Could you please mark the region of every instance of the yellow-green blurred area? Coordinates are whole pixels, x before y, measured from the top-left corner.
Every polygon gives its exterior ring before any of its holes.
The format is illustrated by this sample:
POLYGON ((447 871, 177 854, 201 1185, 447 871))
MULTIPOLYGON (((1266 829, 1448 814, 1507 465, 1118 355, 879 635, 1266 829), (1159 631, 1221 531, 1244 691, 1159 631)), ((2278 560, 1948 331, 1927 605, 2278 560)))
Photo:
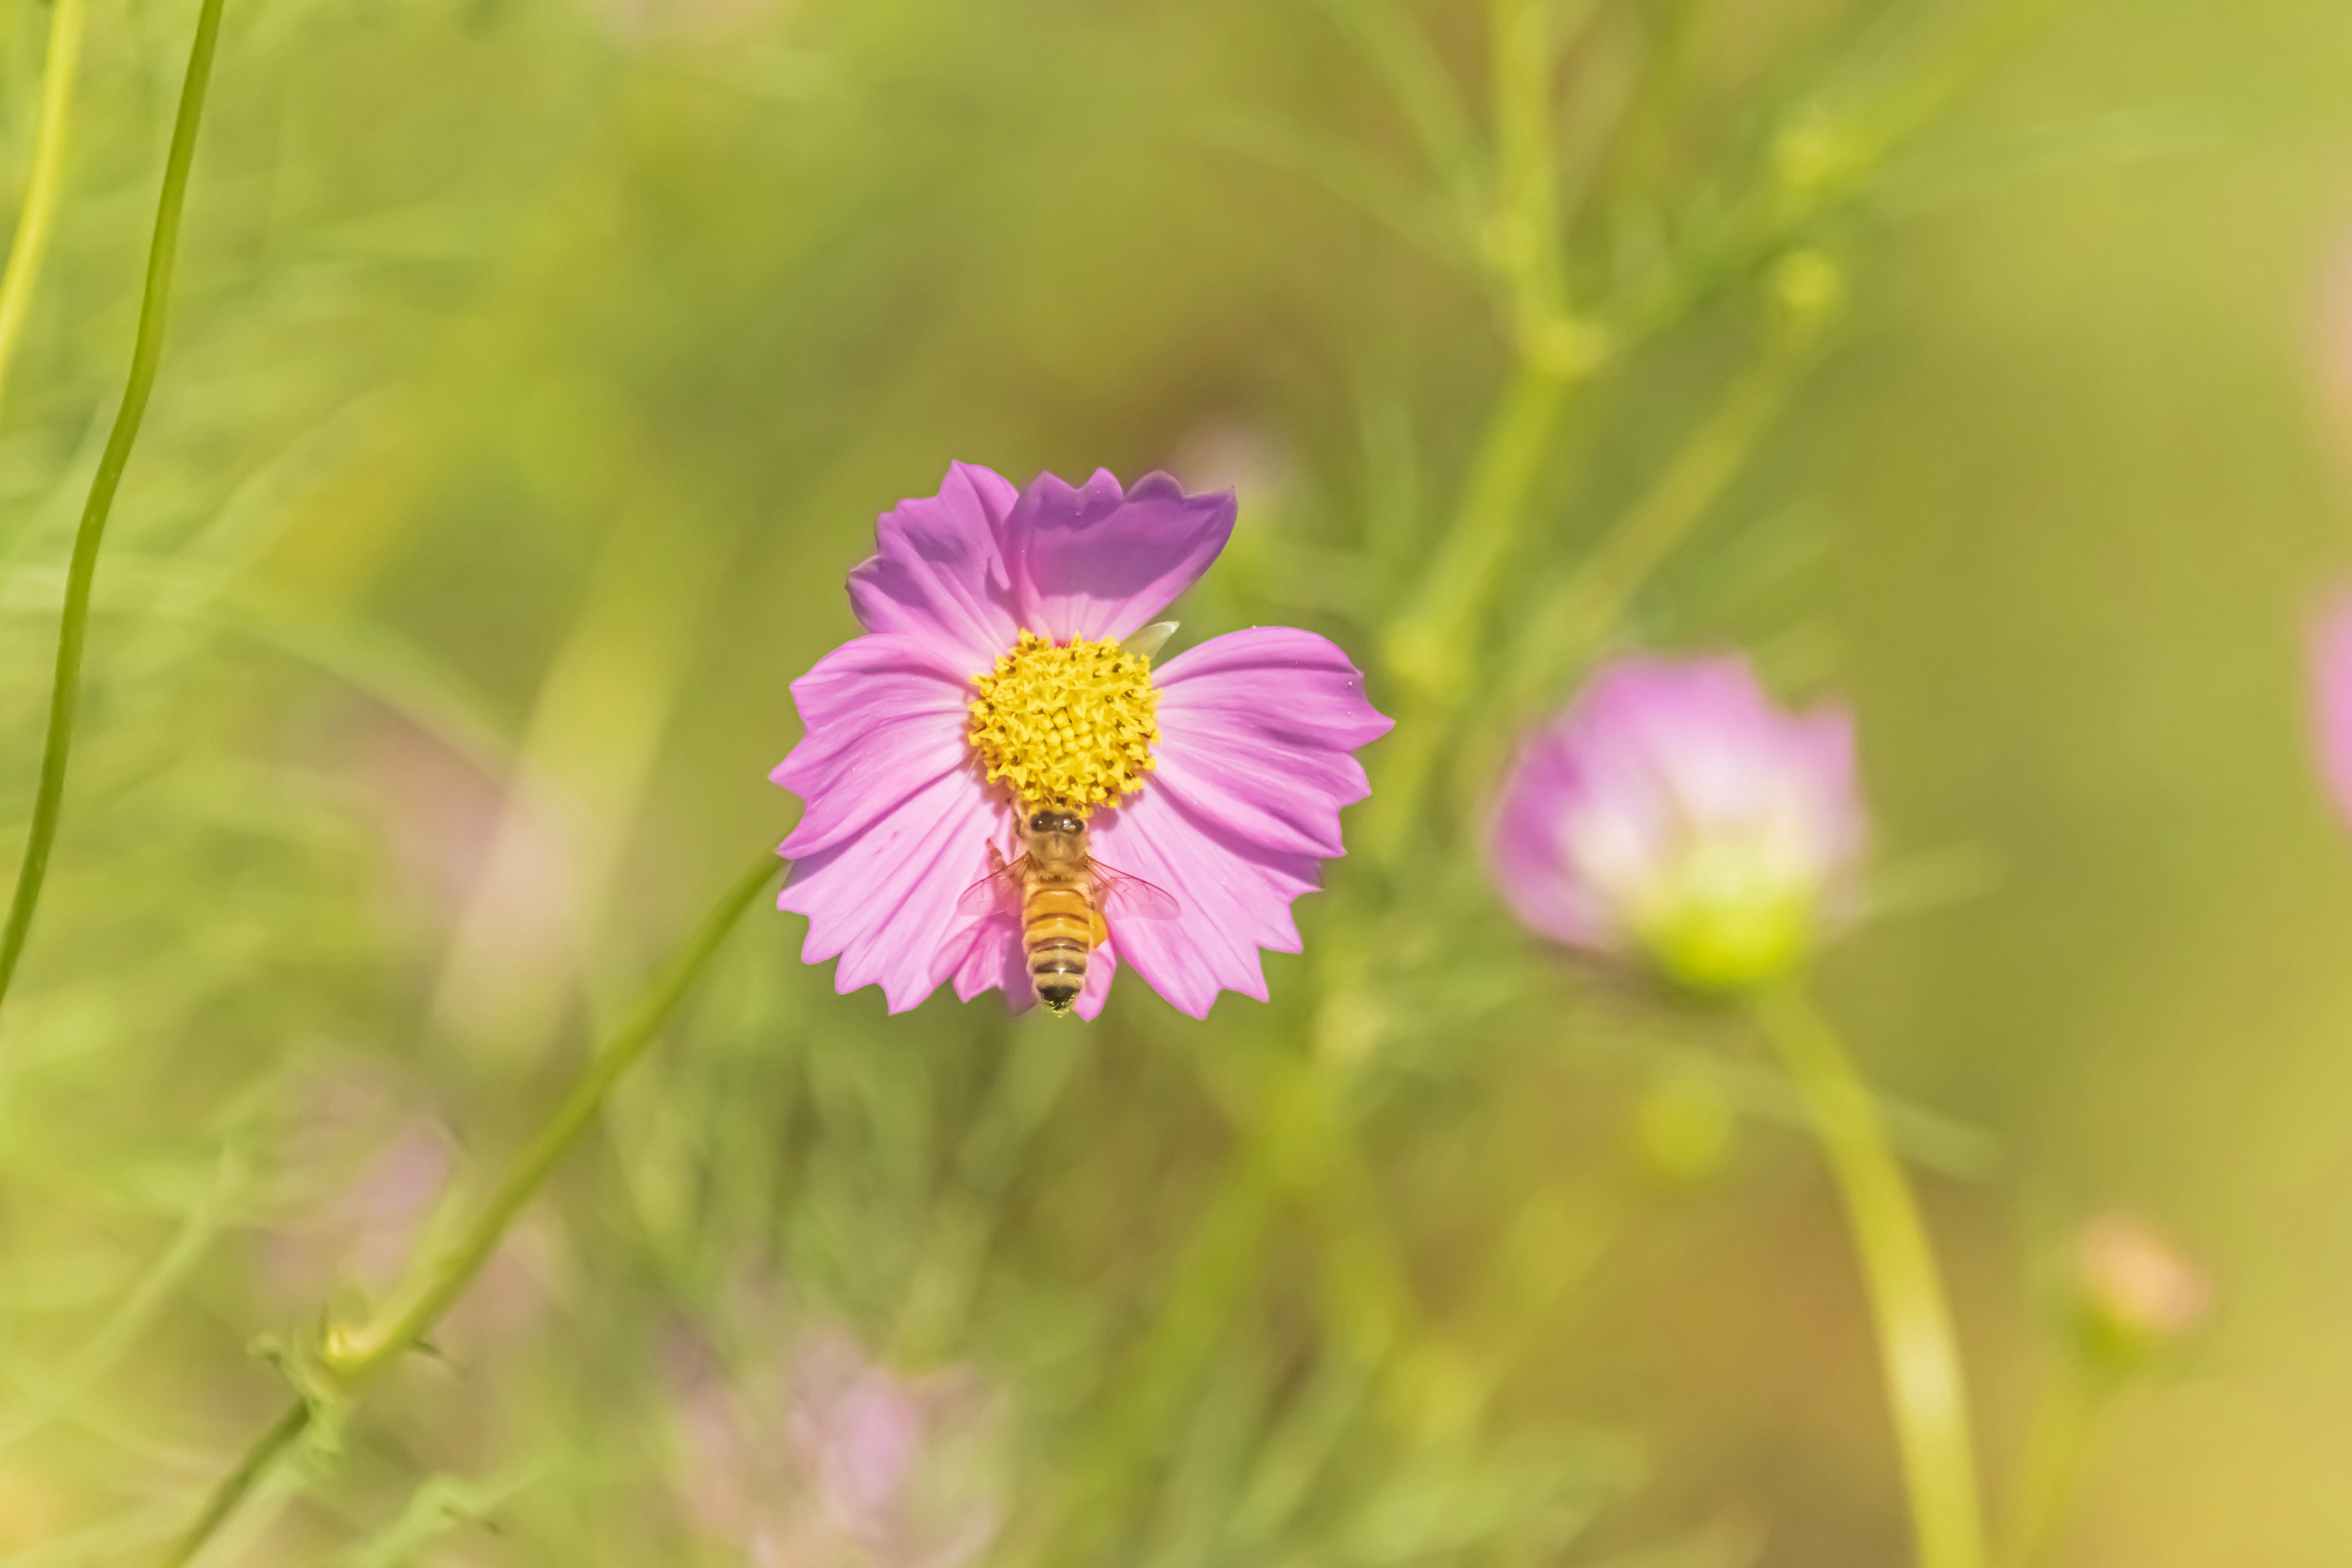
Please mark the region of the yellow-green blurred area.
MULTIPOLYGON (((1519 695, 1550 709, 1601 650, 1747 648, 1784 694, 1856 705, 1881 897, 1819 976, 1920 1182, 1958 1311, 1996 1537, 2019 1491, 2042 1391, 2068 1376, 2067 1273, 2084 1224, 2126 1211, 2171 1235, 2213 1281, 2210 1321, 2116 1395, 2047 1562, 2107 1568, 2352 1561, 2352 840, 2315 781, 2302 660, 2308 612, 2352 554, 2352 406, 2330 398, 2352 225, 2352 10, 2318 0, 1503 0, 1558 29, 1545 121, 1568 305, 1607 321, 1607 349, 1543 435, 1454 709, 1423 700, 1386 636, 1436 568, 1518 353, 1481 178, 1448 189, 1446 100, 1483 168, 1496 98, 1489 9, 1463 0, 229 0, 162 377, 100 566, 81 732, 47 896, 0 1027, 0 1567, 151 1562, 284 1401, 324 1326, 361 1318, 514 1152, 709 900, 798 810, 765 776, 800 733, 787 684, 855 629, 842 586, 881 512, 963 458, 1013 476, 1160 469, 1241 494, 1235 542, 1180 610, 1182 644, 1251 623, 1309 626, 1351 651, 1381 709, 1444 721, 1438 787, 1382 874, 1349 859, 1299 910, 1307 949, 1196 1024, 1126 975, 1098 1024, 1057 1024, 943 994, 898 1017, 798 959, 804 922, 762 905, 426 1350, 267 1480, 204 1559, 214 1564, 1340 1565, 1875 1568, 1912 1550, 1871 1325, 1836 1199, 1789 1089, 1733 1015, 1655 995, 1520 933, 1483 886, 1475 850, 1517 646, 1562 583, 1761 384, 1756 426, 1584 647, 1519 695), (925 1535, 808 1535, 806 1369, 846 1346, 935 1402, 925 1535)), ((68 548, 128 363, 143 254, 194 5, 89 0, 56 238, 0 407, 0 863, 13 870, 33 790, 68 548)), ((51 12, 0 0, 0 210, 21 194, 51 12)))

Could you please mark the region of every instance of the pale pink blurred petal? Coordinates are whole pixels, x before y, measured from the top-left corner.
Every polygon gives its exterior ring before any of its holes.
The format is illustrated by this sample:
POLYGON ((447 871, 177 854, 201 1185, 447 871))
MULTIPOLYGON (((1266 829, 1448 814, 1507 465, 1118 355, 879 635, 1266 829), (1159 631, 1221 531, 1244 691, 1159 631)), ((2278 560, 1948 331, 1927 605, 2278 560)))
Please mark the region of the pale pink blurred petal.
POLYGON ((2340 817, 2352 826, 2352 591, 2336 595, 2314 623, 2309 647, 2313 730, 2323 779, 2340 817))
POLYGON ((1773 702, 1743 658, 1624 659, 1598 672, 1562 714, 1528 737, 1506 777, 1489 829, 1486 858, 1498 892, 1530 929, 1570 945, 1612 953, 1641 944, 1693 984, 1742 984, 1796 955, 1818 917, 1845 914, 1854 905, 1867 825, 1855 773, 1852 718, 1839 708, 1790 715, 1773 702))
POLYGON ((781 1357, 730 1381, 700 1353, 673 1354, 671 1408, 678 1448, 677 1496, 688 1523, 706 1540, 781 1568, 962 1568, 987 1551, 1003 1516, 1003 1401, 974 1374, 957 1368, 914 1376, 869 1360, 855 1341, 835 1330, 803 1334, 781 1357))

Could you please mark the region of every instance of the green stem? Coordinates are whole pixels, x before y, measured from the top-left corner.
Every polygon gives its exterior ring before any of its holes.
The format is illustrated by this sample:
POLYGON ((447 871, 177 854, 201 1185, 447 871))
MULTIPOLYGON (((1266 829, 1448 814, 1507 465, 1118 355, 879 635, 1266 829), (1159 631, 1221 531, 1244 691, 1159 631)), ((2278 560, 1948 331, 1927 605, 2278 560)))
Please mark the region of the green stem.
POLYGON ((1833 1030, 1801 990, 1792 986, 1766 993, 1753 1004, 1757 1024, 1779 1055, 1801 1096, 1844 1204, 1865 1281, 1913 1520, 1918 1568, 1984 1568, 1988 1561, 1958 1348, 1935 1257, 1907 1179, 1889 1143, 1874 1098, 1854 1070, 1833 1030))
POLYGON ((1494 98, 1497 210, 1486 240, 1488 259, 1512 288, 1515 325, 1521 343, 1527 343, 1561 311, 1561 289, 1552 86, 1559 48, 1555 0, 1493 0, 1490 9, 1490 58, 1495 77, 1494 98))
POLYGON ((1720 404, 1695 431, 1656 481, 1531 616, 1509 678, 1508 700, 1516 712, 1551 697, 1553 689, 1611 630, 1645 583, 1700 523, 1742 471, 1788 400, 1807 355, 1792 347, 1769 348, 1725 394, 1720 404))
POLYGON ((6 378, 29 311, 29 305, 53 227, 61 180, 64 149, 82 31, 83 0, 53 0, 40 101, 29 173, 5 273, 0 273, 0 392, 5 392, 6 378))
POLYGON ((2005 1568, 2038 1568, 2056 1544, 2057 1533, 2070 1514, 2116 1387, 2116 1379, 2089 1367, 2069 1366, 2048 1387, 2037 1410, 2028 1440, 2000 1560, 2005 1568))
POLYGON ((58 826, 79 693, 79 678, 100 544, 153 386, 163 345, 183 209, 217 41, 224 0, 203 0, 171 140, 150 253, 128 382, 78 529, 68 574, 49 714, 30 830, 0 947, 0 1003, 5 999, 30 930, 58 826))
POLYGON ((1036 1134, 1060 1098, 1078 1058, 1082 1037, 1051 1020, 1036 1019, 1017 1029, 988 1100, 958 1151, 955 1180, 929 1217, 895 1338, 899 1354, 914 1364, 922 1365, 946 1353, 959 1340, 984 1277, 990 1250, 1003 1215, 1004 1199, 1036 1134))
POLYGON ((236 1510, 249 1493, 310 1427, 314 1408, 306 1401, 298 1399, 250 1446, 236 1466, 214 1489, 202 1510, 174 1543, 161 1568, 184 1568, 236 1510))
MULTIPOLYGON (((615 1084, 641 1058, 667 1020, 715 956, 726 937, 773 879, 780 862, 767 851, 732 884, 646 993, 622 1026, 597 1050, 585 1069, 453 1245, 417 1263, 375 1321, 356 1331, 332 1331, 320 1353, 320 1367, 334 1394, 353 1399, 397 1357, 430 1331, 487 1261, 509 1226, 597 1114, 615 1084)), ((257 1483, 317 1417, 308 1399, 299 1402, 257 1438, 214 1492, 164 1566, 182 1568, 218 1531, 257 1483)))
POLYGON ((1568 381, 1543 366, 1523 362, 1492 410, 1455 522, 1433 561, 1427 590, 1417 605, 1391 626, 1384 645, 1385 662, 1401 687, 1402 708, 1368 811, 1366 838, 1375 858, 1392 863, 1410 841, 1419 816, 1422 795, 1475 662, 1472 643, 1494 581, 1508 555, 1549 445, 1568 381))
POLYGON ((349 1386, 363 1383, 424 1336, 472 1280, 518 1214, 583 1131, 593 1121, 613 1088, 645 1053, 671 1013, 715 955, 725 938, 777 872, 779 861, 766 853, 730 887, 615 1033, 593 1057, 588 1066, 483 1205, 471 1225, 446 1251, 424 1264, 367 1327, 338 1336, 326 1347, 328 1367, 349 1386))

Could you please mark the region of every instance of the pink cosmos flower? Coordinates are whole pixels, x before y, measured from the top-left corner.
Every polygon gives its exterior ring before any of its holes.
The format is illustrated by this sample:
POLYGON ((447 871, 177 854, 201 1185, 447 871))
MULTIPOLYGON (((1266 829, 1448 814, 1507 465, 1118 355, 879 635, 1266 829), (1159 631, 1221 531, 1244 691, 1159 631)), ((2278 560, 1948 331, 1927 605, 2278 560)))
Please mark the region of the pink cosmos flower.
POLYGON ((878 521, 877 553, 849 574, 851 605, 868 633, 836 648, 792 687, 806 735, 771 776, 806 802, 801 821, 779 850, 795 863, 779 907, 808 916, 805 962, 838 959, 837 991, 879 984, 893 1013, 914 1007, 947 980, 964 1000, 1000 985, 1016 1011, 1034 1000, 1013 911, 959 912, 964 892, 1018 853, 1013 814, 1049 805, 1084 817, 1099 864, 1164 889, 1175 917, 1122 921, 1115 902, 1075 1005, 1093 1018, 1122 963, 1184 1013, 1202 1018, 1222 989, 1266 999, 1260 951, 1298 952, 1290 903, 1318 885, 1318 861, 1343 854, 1339 812, 1370 792, 1353 751, 1387 731, 1347 656, 1322 637, 1265 626, 1215 637, 1155 668, 1140 647, 1123 648, 1215 561, 1234 523, 1232 494, 1192 496, 1159 473, 1126 489, 1106 470, 1076 488, 1047 473, 1020 490, 986 468, 956 464, 937 496, 904 501, 878 521))
POLYGON ((2338 814, 2352 824, 2352 590, 2336 594, 2315 621, 2309 644, 2314 730, 2323 777, 2338 814))
POLYGON ((1768 979, 1801 957, 1820 920, 1850 909, 1866 826, 1855 780, 1852 718, 1840 708, 1791 716, 1776 706, 1741 657, 1685 660, 1623 659, 1599 671, 1560 716, 1528 738, 1507 775, 1487 840, 1490 868, 1502 896, 1524 922, 1541 934, 1589 951, 1644 955, 1674 980, 1702 989, 1735 989, 1768 979))

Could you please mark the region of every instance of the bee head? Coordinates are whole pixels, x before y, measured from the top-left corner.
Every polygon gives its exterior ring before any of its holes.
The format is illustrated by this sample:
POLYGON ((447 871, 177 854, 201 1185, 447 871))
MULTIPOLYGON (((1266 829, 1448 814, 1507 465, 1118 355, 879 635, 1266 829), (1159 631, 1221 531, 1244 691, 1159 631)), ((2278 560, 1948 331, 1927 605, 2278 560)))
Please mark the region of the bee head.
POLYGON ((1084 820, 1073 813, 1044 808, 1033 814, 1028 822, 1029 832, 1039 834, 1055 833, 1074 835, 1084 830, 1084 820))

